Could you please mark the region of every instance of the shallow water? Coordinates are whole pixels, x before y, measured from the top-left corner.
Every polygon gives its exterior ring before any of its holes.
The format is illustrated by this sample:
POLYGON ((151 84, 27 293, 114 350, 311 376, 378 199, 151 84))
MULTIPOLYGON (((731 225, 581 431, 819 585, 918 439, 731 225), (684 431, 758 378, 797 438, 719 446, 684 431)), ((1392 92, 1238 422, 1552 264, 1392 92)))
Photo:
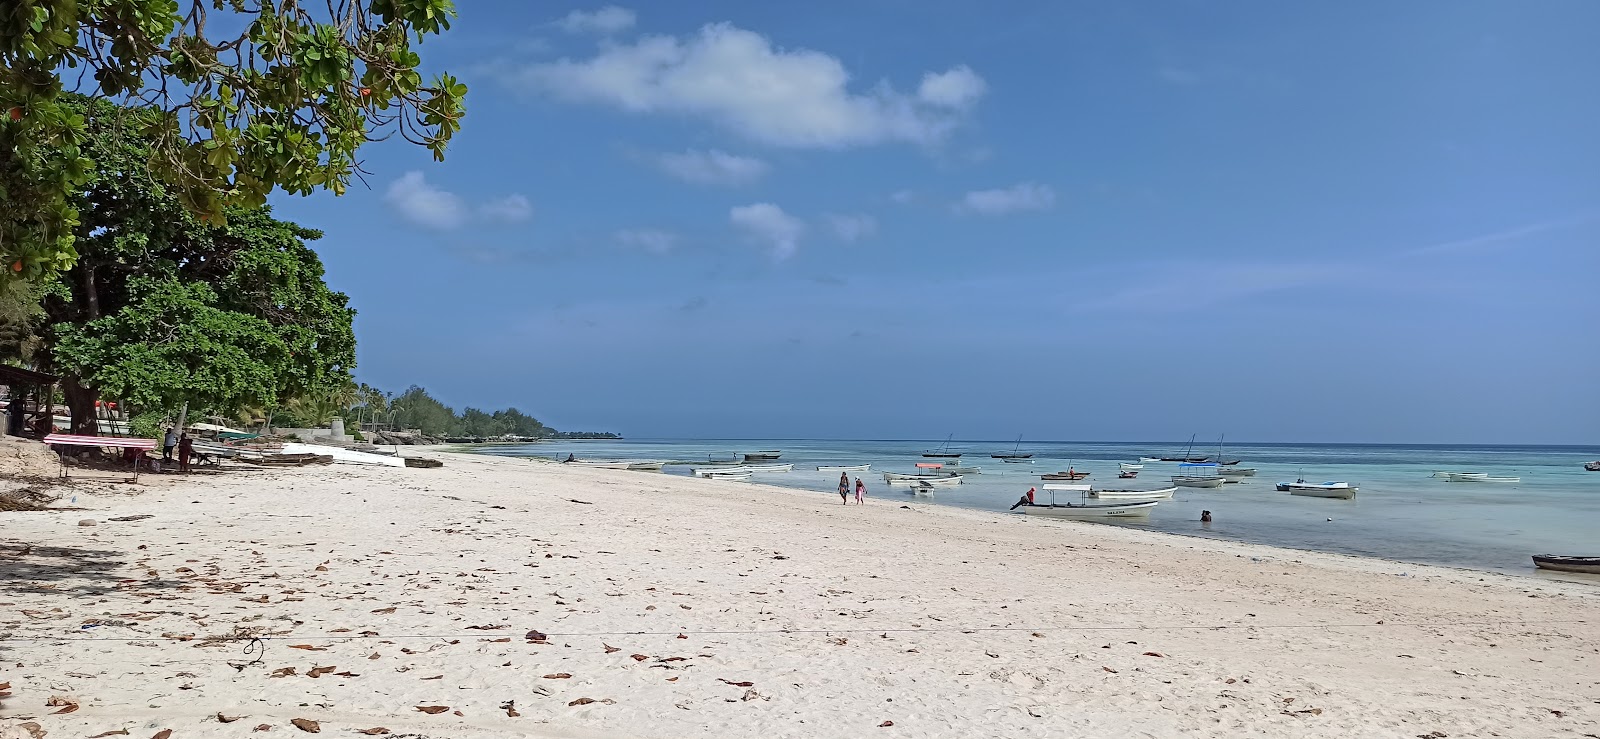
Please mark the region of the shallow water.
MULTIPOLYGON (((1581 464, 1600 458, 1598 447, 1229 444, 1223 456, 1259 470, 1256 476, 1220 489, 1179 488, 1174 500, 1160 502, 1147 522, 1114 524, 1181 534, 1424 563, 1526 574, 1532 573, 1531 553, 1600 555, 1600 473, 1586 472, 1581 464), (1311 481, 1340 480, 1361 486, 1355 501, 1294 496, 1274 491, 1274 483, 1301 477, 1311 481), (1521 476, 1517 484, 1453 483, 1429 476, 1438 470, 1484 472, 1494 476, 1521 476), (1212 524, 1199 523, 1201 510, 1212 511, 1212 524)), ((698 462, 743 451, 782 449, 781 461, 795 464, 793 473, 757 474, 750 481, 835 494, 838 475, 815 471, 815 466, 871 463, 870 473, 859 473, 874 500, 919 500, 985 510, 1004 511, 1045 473, 1073 468, 1093 473, 1087 482, 1106 488, 1166 488, 1177 464, 1148 462, 1137 480, 1117 480, 1117 462, 1136 462, 1139 456, 1179 455, 1184 449, 1171 443, 1024 442, 1022 451, 1034 453, 1033 464, 1007 464, 988 456, 1011 448, 1006 442, 955 442, 963 464, 981 466, 982 473, 966 475, 962 484, 922 496, 884 485, 883 471, 912 472, 917 462, 941 462, 920 457, 921 451, 939 445, 918 441, 760 440, 646 440, 570 441, 474 447, 479 453, 563 459, 570 453, 588 459, 663 459, 698 462)), ((667 466, 665 473, 688 475, 686 466, 667 466)), ((1214 447, 1194 449, 1197 455, 1217 453, 1214 447)))

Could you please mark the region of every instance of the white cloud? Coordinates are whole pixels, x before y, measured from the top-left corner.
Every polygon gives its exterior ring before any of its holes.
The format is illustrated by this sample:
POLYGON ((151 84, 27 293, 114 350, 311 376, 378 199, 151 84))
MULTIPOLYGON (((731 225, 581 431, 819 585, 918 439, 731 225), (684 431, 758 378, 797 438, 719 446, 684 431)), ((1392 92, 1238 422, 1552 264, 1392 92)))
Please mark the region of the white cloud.
POLYGON ((677 236, 669 232, 653 229, 626 229, 616 232, 617 241, 628 246, 641 248, 652 253, 663 254, 671 250, 677 241, 677 236))
POLYGON ((1022 183, 1009 188, 974 191, 970 191, 954 207, 957 211, 985 215, 1003 215, 1018 212, 1044 210, 1051 208, 1055 201, 1055 193, 1051 187, 1034 183, 1022 183))
POLYGON ((758 240, 769 245, 774 258, 780 260, 787 259, 797 251, 799 239, 804 230, 804 224, 798 219, 787 214, 777 205, 769 203, 757 203, 752 205, 734 207, 730 211, 730 222, 758 240))
POLYGON ((964 64, 943 73, 928 73, 924 75, 918 90, 918 97, 925 103, 951 108, 966 108, 975 103, 985 92, 987 88, 985 81, 964 64))
POLYGON ((578 102, 604 104, 635 113, 671 113, 704 119, 756 141, 779 146, 832 148, 896 141, 926 144, 943 140, 962 120, 966 111, 984 91, 981 78, 965 66, 925 76, 916 95, 897 91, 884 81, 857 93, 848 89, 852 77, 838 58, 814 50, 777 48, 763 35, 724 23, 708 25, 690 37, 648 36, 632 44, 606 44, 593 58, 530 64, 500 70, 508 84, 578 102))
POLYGON ((878 227, 876 220, 871 215, 861 214, 825 214, 824 219, 840 240, 847 242, 853 242, 876 234, 878 227))
POLYGON ((526 221, 532 216, 532 210, 531 203, 523 196, 519 194, 513 194, 497 199, 491 200, 480 206, 479 211, 486 218, 504 223, 512 223, 526 221))
POLYGON ((635 24, 637 17, 634 11, 613 5, 609 5, 591 12, 587 12, 574 10, 557 23, 565 32, 574 34, 585 33, 611 34, 631 28, 635 24))
POLYGON ((699 184, 741 185, 752 183, 766 174, 769 169, 767 163, 759 159, 734 155, 715 149, 709 151, 691 150, 680 153, 664 153, 659 156, 657 164, 665 172, 684 181, 699 184))
POLYGON ((466 221, 467 209, 462 200, 454 194, 429 185, 420 171, 409 171, 391 184, 386 193, 386 201, 398 211, 401 217, 417 225, 441 230, 459 227, 466 221))
POLYGON ((511 223, 524 221, 531 217, 532 211, 531 203, 521 194, 513 194, 488 201, 473 209, 460 196, 429 184, 422 172, 413 170, 405 173, 391 184, 386 192, 385 199, 401 218, 419 226, 437 230, 450 230, 460 228, 475 220, 511 223))

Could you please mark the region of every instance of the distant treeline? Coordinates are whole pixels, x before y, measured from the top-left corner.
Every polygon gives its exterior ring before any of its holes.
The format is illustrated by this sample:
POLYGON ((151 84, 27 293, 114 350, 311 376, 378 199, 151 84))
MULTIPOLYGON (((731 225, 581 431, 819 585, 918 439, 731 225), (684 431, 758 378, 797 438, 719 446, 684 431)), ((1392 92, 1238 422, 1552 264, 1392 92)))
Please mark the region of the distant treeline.
POLYGON ((354 401, 344 414, 347 420, 373 428, 401 430, 418 429, 429 436, 452 437, 462 436, 490 438, 510 435, 531 438, 566 439, 597 438, 620 438, 617 434, 606 432, 581 432, 559 431, 514 408, 509 408, 490 412, 470 407, 465 408, 459 413, 430 395, 423 387, 413 385, 397 397, 362 383, 355 391, 354 401))

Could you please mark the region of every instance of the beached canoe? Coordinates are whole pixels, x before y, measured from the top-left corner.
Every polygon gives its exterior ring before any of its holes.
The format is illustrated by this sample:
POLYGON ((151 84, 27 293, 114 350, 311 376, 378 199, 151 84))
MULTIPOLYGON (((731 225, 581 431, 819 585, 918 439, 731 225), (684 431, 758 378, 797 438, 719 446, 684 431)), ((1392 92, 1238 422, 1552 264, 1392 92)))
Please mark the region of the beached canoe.
POLYGON ((1041 474, 1041 480, 1080 480, 1090 476, 1091 473, 1084 471, 1069 470, 1060 472, 1041 474))
POLYGON ((750 473, 780 473, 792 471, 793 467, 792 462, 782 464, 722 466, 695 467, 691 469, 691 474, 700 477, 725 476, 729 474, 750 473))
POLYGON ((1593 574, 1600 574, 1600 557, 1593 557, 1550 555, 1533 555, 1532 559, 1538 568, 1559 571, 1593 574))
POLYGON ((1149 500, 1123 503, 1114 503, 1100 504, 1094 503, 1072 504, 1031 504, 1018 506, 1016 510, 1028 515, 1070 519, 1139 518, 1148 517, 1152 509, 1157 506, 1157 501, 1149 500))
POLYGON ((306 454, 322 456, 331 456, 335 462, 342 463, 400 467, 406 467, 405 459, 396 456, 382 455, 355 451, 336 446, 293 443, 284 443, 281 450, 285 454, 306 454))

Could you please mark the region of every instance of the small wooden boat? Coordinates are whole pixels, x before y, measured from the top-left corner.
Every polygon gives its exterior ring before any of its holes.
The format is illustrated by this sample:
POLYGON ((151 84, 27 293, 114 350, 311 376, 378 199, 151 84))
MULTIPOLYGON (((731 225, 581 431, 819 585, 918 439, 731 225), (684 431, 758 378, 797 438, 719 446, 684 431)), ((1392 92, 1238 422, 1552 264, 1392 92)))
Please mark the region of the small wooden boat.
POLYGON ((1077 471, 1069 468, 1069 470, 1060 472, 1043 474, 1040 476, 1042 480, 1080 480, 1090 476, 1091 473, 1083 471, 1077 471))
POLYGON ((741 454, 745 462, 759 461, 770 461, 779 459, 781 455, 781 450, 763 450, 741 454))
POLYGON ((1462 472, 1436 471, 1429 476, 1444 479, 1448 481, 1463 481, 1475 479, 1479 479, 1487 477, 1489 473, 1473 472, 1462 472))
POLYGON ((1121 471, 1118 475, 1118 479, 1133 479, 1138 477, 1138 471, 1121 471))
POLYGON ((923 477, 901 478, 886 480, 887 485, 894 487, 910 487, 916 489, 924 489, 936 487, 946 487, 962 484, 962 478, 959 474, 939 477, 923 477))
POLYGON ((1171 482, 1176 486, 1203 488, 1217 488, 1222 486, 1227 479, 1218 474, 1216 463, 1205 463, 1185 462, 1179 464, 1179 473, 1171 478, 1171 482))
POLYGON ((1547 555, 1533 555, 1532 559, 1538 568, 1558 571, 1593 574, 1600 574, 1600 557, 1547 555))
POLYGON ((1595 461, 1584 464, 1584 468, 1585 470, 1593 472, 1600 472, 1600 461, 1595 461))
POLYGON ((1144 466, 1143 464, 1126 463, 1119 463, 1119 470, 1124 471, 1132 471, 1136 472, 1142 470, 1144 466))
POLYGON ((590 460, 577 459, 563 463, 572 466, 586 467, 604 469, 628 469, 631 462, 627 460, 590 460))
POLYGON ((869 471, 871 464, 862 464, 860 465, 851 465, 817 466, 816 470, 820 472, 854 472, 869 471))
POLYGON ((1233 460, 1219 461, 1219 464, 1223 466, 1234 466, 1239 464, 1242 460, 1236 459, 1233 460))
POLYGON ((943 471, 953 474, 980 474, 982 471, 982 467, 961 465, 958 461, 954 463, 948 463, 943 466, 943 471))
POLYGON ((735 472, 731 471, 729 472, 703 475, 706 479, 718 480, 745 481, 750 479, 752 475, 748 472, 735 472))
POLYGON ((947 441, 937 449, 924 451, 921 456, 928 458, 940 458, 953 459, 961 457, 963 453, 950 450, 950 444, 953 439, 953 435, 947 437, 947 441))
POLYGON ((695 467, 690 470, 693 475, 700 477, 725 476, 731 474, 773 473, 779 473, 792 471, 793 463, 784 463, 782 464, 749 465, 695 467))
POLYGON ((1029 515, 1068 519, 1135 518, 1147 518, 1158 501, 1134 501, 1125 503, 1037 504, 1019 505, 1018 510, 1029 515))
POLYGON ((1016 464, 1032 464, 1035 462, 1030 458, 1005 458, 1000 460, 1005 463, 1016 464))
POLYGON ((1171 499, 1178 488, 1174 487, 1148 490, 1114 489, 1093 489, 1088 493, 1090 498, 1109 499, 1142 500, 1171 499))
POLYGON ((955 480, 955 482, 938 484, 959 484, 961 475, 943 470, 945 465, 941 463, 917 463, 918 472, 913 474, 885 472, 884 477, 886 483, 892 486, 908 486, 914 483, 924 481, 955 480))
POLYGON ((991 458, 1005 460, 1009 460, 1013 459, 1020 460, 1028 459, 1032 457, 1033 453, 1020 453, 1020 444, 1021 436, 1020 434, 1012 452, 1008 453, 1002 452, 991 454, 991 458))
POLYGON ((1137 460, 1141 463, 1146 463, 1159 462, 1164 461, 1159 457, 1154 457, 1142 456, 1137 460))
POLYGON ((1254 476, 1258 473, 1255 468, 1242 468, 1234 467, 1219 469, 1219 474, 1226 478, 1234 478, 1254 476))
POLYGON ((634 461, 629 463, 626 469, 633 471, 661 471, 667 462, 663 461, 644 460, 634 461))
POLYGON ((1352 500, 1359 488, 1346 482, 1332 481, 1317 483, 1308 483, 1301 479, 1291 483, 1278 483, 1275 488, 1279 491, 1288 492, 1292 495, 1352 500))
POLYGON ((1211 457, 1201 456, 1191 456, 1189 457, 1164 457, 1157 460, 1163 462, 1196 463, 1208 463, 1211 457))

